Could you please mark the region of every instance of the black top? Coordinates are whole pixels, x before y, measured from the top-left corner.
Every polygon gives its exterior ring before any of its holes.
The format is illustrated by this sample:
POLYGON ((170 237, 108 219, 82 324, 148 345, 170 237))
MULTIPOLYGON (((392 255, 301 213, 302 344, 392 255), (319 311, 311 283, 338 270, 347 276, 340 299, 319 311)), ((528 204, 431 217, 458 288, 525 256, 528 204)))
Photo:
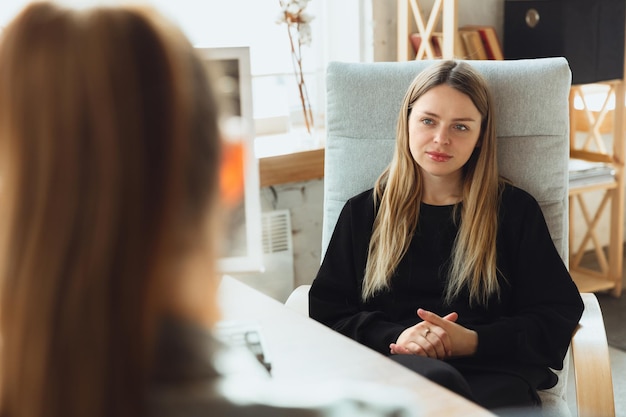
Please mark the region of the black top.
POLYGON ((389 344, 395 342, 403 330, 421 321, 415 312, 420 307, 443 316, 455 310, 459 315, 457 323, 478 333, 477 352, 472 357, 450 359, 450 363, 473 368, 487 368, 519 373, 537 382, 537 388, 548 388, 556 384, 556 377, 547 368, 561 369, 574 330, 582 314, 583 304, 580 295, 554 245, 539 205, 531 195, 521 189, 507 185, 503 191, 499 211, 499 224, 497 238, 497 264, 501 297, 491 296, 486 307, 469 304, 469 297, 466 291, 451 305, 444 305, 443 298, 448 262, 458 228, 452 217, 454 206, 421 205, 418 226, 407 253, 402 259, 391 281, 390 289, 380 292, 366 302, 361 301, 361 289, 374 218, 373 189, 353 197, 346 203, 340 215, 320 269, 309 293, 310 317, 383 354, 389 355, 389 344))

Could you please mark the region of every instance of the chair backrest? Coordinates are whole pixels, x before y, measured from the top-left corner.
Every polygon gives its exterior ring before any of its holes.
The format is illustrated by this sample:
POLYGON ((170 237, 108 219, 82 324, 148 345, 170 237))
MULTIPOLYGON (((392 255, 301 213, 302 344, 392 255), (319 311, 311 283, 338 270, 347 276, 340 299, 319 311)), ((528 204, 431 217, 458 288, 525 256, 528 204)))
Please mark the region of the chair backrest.
MULTIPOLYGON (((539 201, 555 244, 565 262, 568 255, 568 220, 569 96, 572 74, 565 58, 544 58, 540 59, 501 61, 469 61, 484 76, 492 90, 495 101, 498 143, 498 160, 501 174, 530 193, 539 201)), ((433 63, 432 61, 378 63, 330 63, 327 70, 327 138, 325 156, 325 169, 322 250, 322 258, 340 212, 347 199, 373 186, 376 179, 392 159, 397 118, 405 91, 417 73, 433 63)))

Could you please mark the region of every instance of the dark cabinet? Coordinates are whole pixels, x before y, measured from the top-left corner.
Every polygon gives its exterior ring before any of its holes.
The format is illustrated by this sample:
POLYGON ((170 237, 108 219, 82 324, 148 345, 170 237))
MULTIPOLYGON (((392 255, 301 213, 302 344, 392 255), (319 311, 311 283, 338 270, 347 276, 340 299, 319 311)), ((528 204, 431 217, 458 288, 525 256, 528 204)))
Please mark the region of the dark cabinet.
POLYGON ((530 58, 564 56, 569 62, 572 70, 573 84, 585 84, 616 79, 624 79, 624 43, 625 35, 624 28, 626 19, 625 0, 505 0, 505 11, 503 45, 505 59, 530 58))

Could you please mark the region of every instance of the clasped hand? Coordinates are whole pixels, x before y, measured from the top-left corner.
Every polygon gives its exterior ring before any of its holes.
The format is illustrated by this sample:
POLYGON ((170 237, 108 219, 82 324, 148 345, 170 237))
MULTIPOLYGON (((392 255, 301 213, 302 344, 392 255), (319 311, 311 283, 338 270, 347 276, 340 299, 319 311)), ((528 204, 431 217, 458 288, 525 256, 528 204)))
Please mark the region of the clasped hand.
POLYGON ((454 356, 467 356, 475 353, 478 342, 477 333, 456 323, 459 314, 453 312, 443 317, 429 311, 418 309, 417 314, 423 321, 403 331, 395 343, 390 344, 390 353, 395 354, 409 354, 439 359, 443 359, 454 356))

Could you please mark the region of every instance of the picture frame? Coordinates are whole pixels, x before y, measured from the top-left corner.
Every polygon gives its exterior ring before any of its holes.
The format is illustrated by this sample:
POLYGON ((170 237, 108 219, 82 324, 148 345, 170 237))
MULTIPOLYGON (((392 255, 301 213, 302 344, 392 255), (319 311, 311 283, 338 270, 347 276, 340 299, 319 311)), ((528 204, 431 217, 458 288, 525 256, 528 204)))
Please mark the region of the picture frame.
POLYGON ((198 54, 205 63, 222 102, 223 112, 222 129, 228 138, 239 140, 242 151, 243 165, 243 196, 235 207, 229 208, 228 222, 225 232, 218 266, 221 273, 229 274, 263 272, 261 233, 260 185, 258 161, 254 153, 254 122, 252 106, 252 90, 249 47, 243 46, 234 47, 196 47, 198 54))

